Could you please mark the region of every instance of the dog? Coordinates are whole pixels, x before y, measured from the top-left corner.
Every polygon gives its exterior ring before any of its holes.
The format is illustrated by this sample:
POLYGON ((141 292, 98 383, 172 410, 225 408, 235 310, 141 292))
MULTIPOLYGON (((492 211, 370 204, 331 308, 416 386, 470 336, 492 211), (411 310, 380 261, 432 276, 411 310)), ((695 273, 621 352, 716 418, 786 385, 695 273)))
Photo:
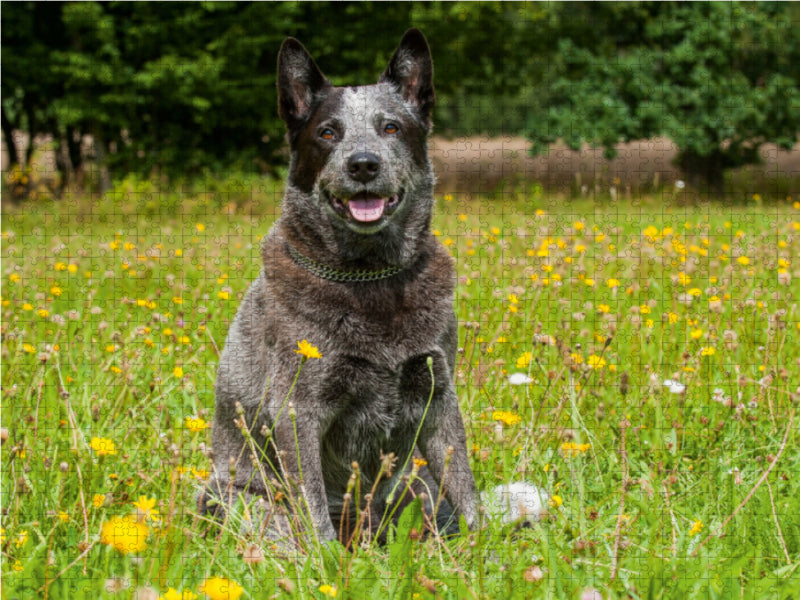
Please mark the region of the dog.
POLYGON ((467 453, 465 431, 453 384, 458 328, 453 308, 455 275, 452 258, 430 231, 435 176, 426 150, 434 98, 432 59, 427 41, 417 28, 407 31, 376 86, 333 87, 300 42, 290 37, 281 46, 278 62, 279 112, 287 127, 291 161, 281 215, 262 243, 263 270, 246 295, 229 332, 218 369, 212 439, 214 472, 200 503, 254 495, 276 502, 269 480, 275 479, 286 497, 301 496, 315 531, 324 540, 338 539, 345 523, 354 523, 358 507, 346 498, 355 463, 360 474, 360 489, 369 493, 370 527, 375 531, 391 501, 427 492, 426 513, 432 514, 437 491, 444 489, 445 500, 438 502, 437 523, 457 532, 457 516, 462 514, 470 528, 477 520, 476 488, 467 453), (415 465, 407 459, 415 453, 419 475, 406 495, 397 481, 415 465), (302 361, 296 350, 303 339, 317 347, 322 358, 302 361))
POLYGON ((377 535, 385 513, 397 517, 410 499, 421 496, 425 513, 443 533, 457 533, 461 516, 472 529, 478 519, 478 499, 467 451, 465 430, 454 385, 458 327, 453 307, 455 275, 453 259, 430 231, 433 204, 434 174, 427 150, 434 99, 432 54, 420 30, 408 30, 376 85, 334 88, 299 41, 288 37, 281 47, 278 60, 279 113, 287 127, 291 160, 281 214, 262 244, 263 270, 247 292, 228 334, 218 369, 212 438, 213 474, 199 500, 201 509, 215 512, 240 497, 261 497, 269 518, 267 533, 274 539, 311 527, 322 540, 347 540, 359 515, 367 515, 365 530, 377 535), (292 512, 278 508, 292 500, 307 510, 307 524, 290 523, 292 512), (321 358, 298 356, 298 342, 313 344, 321 358), (354 497, 354 469, 358 471, 361 498, 354 497))

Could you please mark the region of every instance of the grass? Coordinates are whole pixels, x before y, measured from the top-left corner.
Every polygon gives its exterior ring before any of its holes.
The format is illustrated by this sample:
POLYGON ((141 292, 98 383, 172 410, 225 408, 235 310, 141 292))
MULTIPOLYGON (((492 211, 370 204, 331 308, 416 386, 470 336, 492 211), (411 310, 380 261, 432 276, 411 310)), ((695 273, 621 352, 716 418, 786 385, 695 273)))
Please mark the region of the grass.
POLYGON ((155 598, 234 597, 251 598, 583 598, 597 590, 608 598, 800 598, 800 437, 796 414, 800 393, 800 204, 789 200, 683 206, 673 198, 571 203, 539 193, 501 198, 439 197, 434 227, 458 261, 457 309, 460 331, 457 382, 478 487, 485 490, 505 481, 530 480, 551 494, 548 517, 527 530, 488 521, 483 528, 446 542, 409 535, 420 517, 409 510, 392 543, 385 547, 309 547, 289 556, 235 526, 217 527, 196 515, 193 497, 208 471, 215 368, 231 319, 259 267, 258 242, 277 213, 278 188, 174 191, 128 180, 104 198, 74 198, 3 207, 2 236, 2 598, 155 598), (513 373, 524 373, 531 382, 511 386, 513 373))

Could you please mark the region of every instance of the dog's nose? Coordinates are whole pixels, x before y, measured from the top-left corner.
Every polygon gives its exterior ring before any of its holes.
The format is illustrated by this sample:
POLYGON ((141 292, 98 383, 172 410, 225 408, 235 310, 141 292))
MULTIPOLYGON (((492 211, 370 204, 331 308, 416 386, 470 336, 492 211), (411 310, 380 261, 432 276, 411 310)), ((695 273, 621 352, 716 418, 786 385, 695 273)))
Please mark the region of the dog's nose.
POLYGON ((347 169, 350 177, 359 182, 364 183, 370 181, 376 177, 380 171, 380 160, 376 155, 366 152, 359 152, 350 156, 347 162, 347 169))

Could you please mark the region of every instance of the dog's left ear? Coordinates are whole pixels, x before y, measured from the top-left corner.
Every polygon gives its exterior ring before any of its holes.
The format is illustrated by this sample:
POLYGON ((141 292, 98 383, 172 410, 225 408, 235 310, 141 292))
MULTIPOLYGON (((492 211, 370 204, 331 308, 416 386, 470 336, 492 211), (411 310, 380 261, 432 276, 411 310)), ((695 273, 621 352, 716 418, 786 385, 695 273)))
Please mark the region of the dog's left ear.
POLYGON ((428 122, 435 100, 433 81, 433 68, 430 50, 425 37, 419 29, 413 28, 407 31, 402 38, 398 47, 384 72, 379 79, 379 83, 388 82, 396 86, 406 101, 416 106, 424 121, 428 122))

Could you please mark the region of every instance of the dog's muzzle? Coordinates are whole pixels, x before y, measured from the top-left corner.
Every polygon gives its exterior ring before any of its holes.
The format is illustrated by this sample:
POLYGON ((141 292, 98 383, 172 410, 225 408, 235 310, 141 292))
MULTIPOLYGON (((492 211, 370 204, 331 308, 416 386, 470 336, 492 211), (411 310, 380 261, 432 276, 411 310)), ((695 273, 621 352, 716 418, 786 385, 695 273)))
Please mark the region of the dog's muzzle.
POLYGON ((371 192, 361 192, 345 198, 344 194, 336 195, 326 190, 322 190, 325 198, 336 215, 343 220, 356 231, 366 233, 373 233, 383 228, 401 203, 403 196, 402 190, 389 196, 384 196, 371 192))

